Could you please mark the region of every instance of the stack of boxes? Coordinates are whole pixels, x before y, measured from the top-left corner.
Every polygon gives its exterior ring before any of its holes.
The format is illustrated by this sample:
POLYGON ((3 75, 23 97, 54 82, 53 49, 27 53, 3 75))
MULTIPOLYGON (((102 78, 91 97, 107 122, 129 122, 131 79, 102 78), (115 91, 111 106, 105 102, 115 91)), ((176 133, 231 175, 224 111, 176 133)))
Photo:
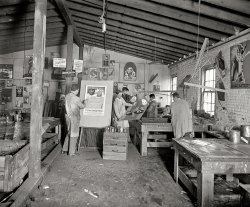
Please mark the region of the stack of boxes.
POLYGON ((128 149, 128 139, 129 133, 127 132, 115 132, 115 130, 107 130, 104 132, 103 141, 103 159, 110 160, 125 160, 127 159, 128 149))

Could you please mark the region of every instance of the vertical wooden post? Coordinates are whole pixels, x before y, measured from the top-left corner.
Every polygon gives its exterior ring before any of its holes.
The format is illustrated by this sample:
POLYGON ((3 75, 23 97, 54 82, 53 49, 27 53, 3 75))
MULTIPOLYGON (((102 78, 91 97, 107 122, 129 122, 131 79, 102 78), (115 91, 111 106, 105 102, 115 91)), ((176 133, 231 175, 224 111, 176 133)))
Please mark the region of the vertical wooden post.
MULTIPOLYGON (((82 68, 82 72, 78 74, 78 78, 77 76, 78 80, 78 84, 80 88, 81 84, 83 74, 84 70, 83 72, 84 68, 83 66, 82 68)), ((83 46, 79 46, 79 60, 83 60, 83 51, 84 47, 83 46)))
POLYGON ((79 49, 79 59, 82 60, 83 60, 83 51, 84 47, 80 46, 79 49))
MULTIPOLYGON (((73 25, 68 25, 67 28, 67 54, 66 65, 66 69, 67 71, 71 71, 73 69, 72 65, 73 66, 72 62, 73 60, 73 25)), ((72 83, 72 77, 66 77, 66 94, 69 93, 72 83)))
POLYGON ((43 100, 43 85, 42 81, 43 79, 44 59, 45 53, 46 31, 46 18, 47 4, 47 0, 36 0, 35 3, 34 31, 33 50, 33 58, 32 81, 32 90, 31 111, 31 115, 30 138, 30 146, 29 169, 29 177, 36 178, 41 174, 41 143, 42 139, 41 136, 42 122, 43 100))

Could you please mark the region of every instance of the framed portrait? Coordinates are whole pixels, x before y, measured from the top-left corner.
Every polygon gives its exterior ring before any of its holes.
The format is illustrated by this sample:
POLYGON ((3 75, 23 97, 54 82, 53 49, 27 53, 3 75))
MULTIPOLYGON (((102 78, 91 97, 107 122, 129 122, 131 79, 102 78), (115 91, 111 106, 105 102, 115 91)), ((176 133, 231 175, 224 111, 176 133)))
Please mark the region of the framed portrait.
POLYGON ((127 81, 136 81, 137 77, 137 70, 136 66, 133 62, 129 62, 125 64, 124 69, 124 80, 127 81))
POLYGON ((235 89, 244 88, 250 88, 250 40, 243 42, 235 45, 230 48, 230 75, 231 87, 232 89, 237 88, 235 89))

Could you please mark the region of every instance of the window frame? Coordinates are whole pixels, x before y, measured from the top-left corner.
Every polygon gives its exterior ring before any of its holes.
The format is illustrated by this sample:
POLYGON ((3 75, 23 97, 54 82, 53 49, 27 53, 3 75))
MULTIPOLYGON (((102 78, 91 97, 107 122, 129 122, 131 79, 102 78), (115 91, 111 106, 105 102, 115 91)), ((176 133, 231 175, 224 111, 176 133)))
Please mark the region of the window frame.
MULTIPOLYGON (((203 88, 202 91, 202 108, 204 111, 212 116, 216 115, 215 114, 215 107, 216 95, 216 91, 208 89, 203 88), (207 100, 208 97, 211 100, 207 100), (207 97, 207 98, 205 97, 206 95, 207 97), (209 111, 208 109, 209 107, 209 111)), ((207 65, 203 70, 203 77, 202 84, 203 86, 207 86, 215 88, 216 80, 216 68, 212 65, 207 65), (207 78, 207 71, 211 71, 213 70, 212 76, 214 77, 210 78, 212 77, 207 78)))
MULTIPOLYGON (((177 91, 177 75, 173 75, 171 76, 170 85, 170 90, 173 91, 177 91), (175 83, 176 82, 174 86, 174 78, 175 79, 176 79, 175 83), (175 90, 174 88, 175 85, 175 90)), ((173 101, 173 98, 171 92, 170 94, 170 103, 174 102, 173 101)))

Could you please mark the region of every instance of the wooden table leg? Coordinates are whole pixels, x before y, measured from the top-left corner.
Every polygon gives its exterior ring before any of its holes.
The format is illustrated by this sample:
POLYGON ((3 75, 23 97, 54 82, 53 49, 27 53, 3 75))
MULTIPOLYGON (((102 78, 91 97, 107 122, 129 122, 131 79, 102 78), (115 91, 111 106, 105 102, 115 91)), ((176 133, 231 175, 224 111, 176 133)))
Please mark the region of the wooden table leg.
POLYGON ((178 179, 179 165, 179 151, 178 153, 177 149, 175 149, 174 162, 174 178, 176 182, 177 183, 178 183, 178 179))
POLYGON ((141 144, 140 150, 141 152, 141 156, 147 156, 147 143, 148 131, 142 129, 141 144))
POLYGON ((214 173, 210 172, 198 172, 197 183, 197 196, 198 206, 201 207, 211 207, 213 206, 214 192, 214 173))
POLYGON ((55 131, 58 135, 58 143, 60 143, 61 137, 61 124, 60 124, 55 127, 55 131))

